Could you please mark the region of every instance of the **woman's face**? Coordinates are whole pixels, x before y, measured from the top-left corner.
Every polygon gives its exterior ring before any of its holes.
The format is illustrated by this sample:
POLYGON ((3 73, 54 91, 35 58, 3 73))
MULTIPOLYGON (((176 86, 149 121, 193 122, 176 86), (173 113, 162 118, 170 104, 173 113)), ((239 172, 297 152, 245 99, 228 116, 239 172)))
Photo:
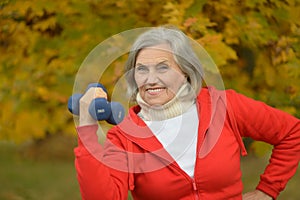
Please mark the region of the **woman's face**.
POLYGON ((134 76, 140 95, 144 101, 150 105, 163 105, 172 99, 176 94, 179 88, 184 84, 186 80, 185 76, 174 59, 174 56, 169 45, 167 44, 161 44, 154 46, 145 48, 140 51, 136 59, 136 62, 134 70, 134 76))

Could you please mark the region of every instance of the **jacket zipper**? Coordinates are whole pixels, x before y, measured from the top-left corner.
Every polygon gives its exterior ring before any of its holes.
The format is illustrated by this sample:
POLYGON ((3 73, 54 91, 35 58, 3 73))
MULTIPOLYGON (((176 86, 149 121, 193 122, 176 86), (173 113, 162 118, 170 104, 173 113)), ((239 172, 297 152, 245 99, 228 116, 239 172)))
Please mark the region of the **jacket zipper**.
POLYGON ((199 200, 200 199, 197 190, 198 192, 198 190, 195 179, 190 177, 188 174, 175 164, 173 162, 171 165, 174 167, 182 174, 187 178, 192 185, 193 192, 195 200, 199 200))
POLYGON ((199 200, 198 192, 197 193, 197 189, 198 191, 197 186, 194 178, 190 178, 192 181, 193 188, 194 192, 193 190, 194 194, 194 196, 196 200, 199 200))

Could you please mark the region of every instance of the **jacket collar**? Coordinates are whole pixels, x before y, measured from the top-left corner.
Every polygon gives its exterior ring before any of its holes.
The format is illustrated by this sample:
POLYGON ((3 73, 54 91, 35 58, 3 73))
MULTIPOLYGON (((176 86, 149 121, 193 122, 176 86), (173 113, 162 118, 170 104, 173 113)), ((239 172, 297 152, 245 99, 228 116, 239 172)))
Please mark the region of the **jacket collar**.
MULTIPOLYGON (((162 145, 147 126, 141 118, 137 115, 141 108, 137 105, 129 109, 129 114, 118 126, 121 130, 125 137, 145 150, 150 152, 157 151, 163 149, 162 145)), ((217 92, 212 86, 207 88, 202 88, 198 96, 196 102, 199 115, 198 141, 198 145, 197 149, 200 149, 205 137, 205 135, 210 125, 215 112, 216 112, 216 106, 217 102, 222 94, 223 93, 217 92)))
POLYGON ((162 144, 160 143, 153 133, 148 127, 142 119, 137 115, 141 109, 138 105, 133 107, 129 109, 129 114, 118 126, 121 130, 125 137, 135 143, 142 147, 144 149, 151 152, 159 150, 163 148, 162 144))

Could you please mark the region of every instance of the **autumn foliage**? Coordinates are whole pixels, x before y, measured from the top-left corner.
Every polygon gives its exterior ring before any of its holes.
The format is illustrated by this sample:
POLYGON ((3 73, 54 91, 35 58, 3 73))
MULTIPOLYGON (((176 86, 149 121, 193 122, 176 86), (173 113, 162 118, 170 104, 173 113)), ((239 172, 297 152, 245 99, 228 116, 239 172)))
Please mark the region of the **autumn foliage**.
MULTIPOLYGON (((243 1, 229 0, 213 0, 209 1, 185 0, 162 1, 158 0, 84 0, 65 0, 61 1, 39 0, 0 0, 0 106, 0 140, 10 140, 20 143, 28 140, 42 138, 50 134, 74 134, 75 130, 72 116, 68 113, 66 106, 68 98, 71 94, 76 73, 84 59, 95 46, 107 38, 122 31, 140 27, 149 27, 167 24, 174 24, 204 47, 214 60, 220 71, 226 88, 232 88, 248 96, 263 101, 300 118, 300 0, 247 0, 243 1)), ((120 71, 111 69, 110 76, 102 77, 108 88, 121 75, 120 71)))

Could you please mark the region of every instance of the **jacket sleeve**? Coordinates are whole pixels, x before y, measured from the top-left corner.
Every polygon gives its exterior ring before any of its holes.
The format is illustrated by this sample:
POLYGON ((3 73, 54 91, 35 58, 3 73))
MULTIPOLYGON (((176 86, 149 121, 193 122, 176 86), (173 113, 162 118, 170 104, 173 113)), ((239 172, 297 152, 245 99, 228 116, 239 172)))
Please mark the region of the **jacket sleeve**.
POLYGON ((121 142, 111 134, 108 134, 106 143, 103 148, 98 142, 97 132, 98 126, 96 125, 89 126, 77 127, 78 137, 78 147, 74 148, 75 158, 75 165, 77 173, 77 178, 79 183, 82 199, 89 200, 100 200, 98 199, 109 200, 113 199, 120 200, 126 200, 128 193, 128 173, 126 172, 127 160, 125 151, 122 148, 121 142))
POLYGON ((300 120, 284 112, 269 106, 262 102, 251 99, 246 97, 231 90, 227 91, 227 103, 229 103, 234 113, 239 131, 242 137, 250 137, 255 140, 262 141, 273 145, 273 149, 269 163, 261 176, 257 189, 266 193, 276 199, 279 194, 285 187, 288 181, 296 172, 300 158, 300 120))

